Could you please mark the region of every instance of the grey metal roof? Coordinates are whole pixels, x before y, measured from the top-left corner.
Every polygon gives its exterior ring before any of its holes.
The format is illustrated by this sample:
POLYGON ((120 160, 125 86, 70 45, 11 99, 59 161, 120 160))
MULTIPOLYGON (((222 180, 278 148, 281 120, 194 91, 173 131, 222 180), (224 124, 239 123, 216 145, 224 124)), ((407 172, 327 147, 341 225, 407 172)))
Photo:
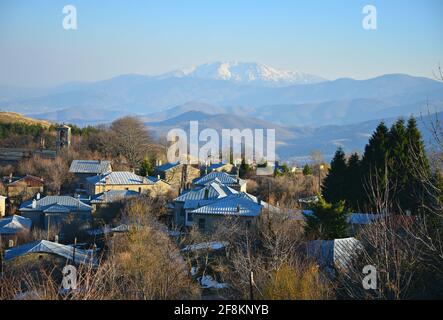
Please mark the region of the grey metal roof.
POLYGON ((363 247, 359 240, 352 237, 348 238, 329 240, 316 240, 308 242, 308 255, 315 258, 319 264, 323 267, 333 267, 341 269, 347 268, 351 262, 353 258, 363 247))
POLYGON ((130 190, 108 190, 110 191, 103 192, 98 194, 94 196, 93 197, 90 202, 94 204, 99 203, 109 203, 121 200, 126 198, 138 196, 140 195, 138 192, 130 190))
POLYGON ((359 213, 351 213, 349 217, 348 218, 348 223, 355 224, 369 224, 373 222, 381 219, 387 216, 383 214, 359 213))
POLYGON ((223 198, 233 194, 238 194, 238 192, 230 187, 226 186, 214 181, 204 186, 197 187, 177 197, 174 201, 184 202, 183 209, 195 209, 209 204, 215 201, 215 200, 223 198), (207 197, 205 196, 207 192, 207 197))
POLYGON ((21 205, 19 210, 24 212, 27 211, 57 212, 72 212, 81 211, 86 212, 92 210, 92 207, 88 205, 77 199, 70 196, 47 196, 39 200, 31 200, 25 202, 21 205), (35 208, 32 208, 33 201, 36 201, 36 204, 35 208))
POLYGON ((102 228, 94 229, 87 231, 87 233, 94 236, 107 234, 112 233, 119 233, 128 232, 130 228, 129 227, 127 224, 122 224, 113 228, 108 226, 106 226, 102 228))
MULTIPOLYGON (((45 253, 52 254, 68 259, 72 259, 74 255, 74 247, 44 240, 40 240, 22 245, 5 251, 5 260, 10 260, 20 256, 25 255, 31 253, 45 253)), ((91 263, 96 264, 96 260, 85 250, 83 250, 76 248, 75 251, 75 257, 74 262, 78 264, 83 263, 91 263)))
POLYGON ((261 212, 262 206, 248 198, 238 194, 225 197, 207 205, 192 211, 192 213, 202 214, 217 215, 224 215, 241 216, 254 217, 258 216, 261 212))
POLYGON ((200 200, 204 200, 207 191, 207 199, 212 199, 221 198, 225 197, 229 195, 238 193, 237 191, 227 186, 226 186, 214 181, 204 186, 197 187, 185 193, 174 199, 174 201, 200 200))
POLYGON ((179 165, 181 163, 177 162, 173 162, 175 163, 168 163, 158 166, 155 167, 155 170, 160 171, 166 171, 171 169, 179 165))
POLYGON ((45 213, 69 213, 70 211, 70 209, 64 206, 57 204, 53 204, 55 205, 50 206, 42 211, 45 213))
POLYGON ((136 173, 125 171, 117 171, 86 178, 88 183, 94 185, 105 185, 108 177, 108 184, 113 185, 136 185, 140 184, 151 185, 156 183, 149 177, 144 177, 134 174, 136 173))
POLYGON ((212 182, 215 180, 221 183, 222 184, 230 186, 237 185, 242 185, 245 181, 241 179, 237 178, 237 176, 235 175, 228 174, 224 172, 222 172, 214 171, 202 177, 196 179, 192 182, 196 185, 204 185, 208 183, 212 182))
POLYGON ((74 173, 98 174, 102 174, 108 172, 110 168, 109 169, 111 162, 107 160, 98 161, 100 160, 73 160, 70 167, 69 172, 74 173))
POLYGON ((32 225, 32 220, 28 218, 17 215, 12 216, 0 219, 0 234, 15 234, 21 231, 30 229, 32 225))

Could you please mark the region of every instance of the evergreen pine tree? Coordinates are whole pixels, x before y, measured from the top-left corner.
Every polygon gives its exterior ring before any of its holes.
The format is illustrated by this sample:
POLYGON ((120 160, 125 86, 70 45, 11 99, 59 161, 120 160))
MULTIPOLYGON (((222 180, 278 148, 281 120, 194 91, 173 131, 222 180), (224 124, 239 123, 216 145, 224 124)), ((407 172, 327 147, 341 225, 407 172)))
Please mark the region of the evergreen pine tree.
POLYGON ((407 148, 406 176, 407 182, 404 188, 403 202, 402 205, 405 208, 415 212, 422 206, 423 201, 426 201, 426 195, 424 181, 428 181, 433 178, 431 176, 431 171, 428 159, 426 155, 424 143, 420 131, 418 130, 415 118, 411 117, 408 121, 406 132, 407 140, 408 141, 407 148))
POLYGON ((386 173, 388 158, 388 152, 389 148, 388 143, 389 135, 389 131, 384 122, 380 122, 365 148, 361 163, 361 172, 362 172, 360 180, 361 185, 360 189, 362 194, 361 199, 361 207, 369 212, 373 210, 373 203, 371 197, 371 191, 374 189, 383 194, 385 190, 387 176, 386 173))
POLYGON ((305 166, 303 168, 303 174, 304 176, 311 175, 313 174, 312 169, 309 165, 310 164, 305 164, 305 166))
POLYGON ((248 164, 246 163, 245 158, 242 158, 241 164, 239 170, 239 174, 240 178, 245 178, 251 173, 252 169, 252 167, 248 164))
POLYGON ((337 203, 340 201, 345 199, 346 179, 346 174, 347 168, 344 151, 340 147, 336 152, 334 157, 331 163, 331 167, 326 177, 323 182, 322 189, 322 193, 326 201, 332 203, 337 203))
POLYGON ((347 236, 348 225, 347 220, 347 213, 343 201, 333 204, 327 203, 321 196, 319 201, 311 206, 312 214, 310 215, 306 215, 307 223, 305 231, 308 237, 319 239, 328 240, 332 239, 343 238, 347 236))
POLYGON ((154 167, 155 159, 145 156, 145 157, 140 166, 139 172, 141 176, 146 176, 151 175, 154 169, 154 167))
POLYGON ((355 211, 359 209, 359 202, 361 202, 363 191, 361 180, 361 164, 359 156, 357 153, 353 153, 348 160, 347 166, 346 181, 345 179, 346 186, 345 190, 346 196, 345 198, 347 207, 355 211))
POLYGON ((409 182, 409 172, 408 168, 409 156, 409 145, 404 119, 400 119, 393 124, 389 132, 388 147, 389 145, 388 158, 388 175, 389 183, 392 188, 390 199, 393 206, 397 208, 399 207, 405 210, 410 210, 411 208, 403 206, 407 203, 407 186, 409 182))

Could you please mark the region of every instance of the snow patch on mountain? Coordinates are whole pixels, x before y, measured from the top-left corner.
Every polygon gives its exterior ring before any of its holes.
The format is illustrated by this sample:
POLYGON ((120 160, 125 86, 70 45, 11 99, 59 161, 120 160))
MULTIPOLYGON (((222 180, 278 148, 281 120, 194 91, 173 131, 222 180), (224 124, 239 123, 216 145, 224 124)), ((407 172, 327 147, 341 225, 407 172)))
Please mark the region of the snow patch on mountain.
POLYGON ((267 85, 274 86, 280 86, 300 84, 309 84, 323 82, 327 80, 318 76, 313 75, 297 71, 281 70, 276 69, 263 64, 257 63, 225 62, 213 62, 185 69, 178 70, 159 76, 162 78, 174 77, 185 78, 192 78, 230 81, 241 84, 267 85))

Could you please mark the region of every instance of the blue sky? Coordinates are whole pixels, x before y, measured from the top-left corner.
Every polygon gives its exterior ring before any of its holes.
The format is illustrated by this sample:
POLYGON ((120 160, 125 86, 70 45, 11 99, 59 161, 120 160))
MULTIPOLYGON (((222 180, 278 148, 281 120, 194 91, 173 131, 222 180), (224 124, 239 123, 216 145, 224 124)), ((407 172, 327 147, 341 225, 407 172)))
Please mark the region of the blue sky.
POLYGON ((303 71, 332 79, 343 77, 362 79, 388 73, 405 73, 430 77, 439 64, 443 64, 443 0, 387 0, 383 1, 337 0, 274 0, 227 0, 87 1, 1 0, 0 5, 0 85, 49 85, 72 81, 93 81, 128 73, 155 74, 212 61, 230 61, 259 62, 278 68, 303 71), (378 28, 375 32, 362 29, 362 8, 367 4, 375 5, 378 13, 378 28), (77 8, 78 30, 68 32, 62 28, 63 6, 71 3, 77 8))

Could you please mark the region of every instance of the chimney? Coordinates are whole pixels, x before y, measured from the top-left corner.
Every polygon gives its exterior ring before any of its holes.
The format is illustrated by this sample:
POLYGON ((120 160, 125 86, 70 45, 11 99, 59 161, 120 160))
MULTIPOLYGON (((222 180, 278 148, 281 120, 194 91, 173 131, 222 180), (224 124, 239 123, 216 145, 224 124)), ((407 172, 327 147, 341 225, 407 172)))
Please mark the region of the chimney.
POLYGON ((159 163, 159 167, 160 166, 162 165, 162 161, 160 159, 158 163, 159 163))
POLYGON ((36 195, 36 200, 40 200, 41 194, 40 196, 40 192, 39 191, 36 195))
POLYGON ((209 190, 207 189, 205 189, 204 194, 204 199, 207 200, 209 195, 209 190))
POLYGON ((162 179, 160 177, 160 175, 157 175, 158 180, 162 179))
POLYGON ((37 202, 34 198, 32 201, 32 206, 31 204, 32 208, 32 209, 36 209, 37 203, 37 202))
POLYGON ((110 184, 110 180, 109 176, 106 176, 105 179, 105 185, 106 185, 110 184))
POLYGON ((9 183, 12 183, 13 173, 11 172, 9 176, 9 183))

